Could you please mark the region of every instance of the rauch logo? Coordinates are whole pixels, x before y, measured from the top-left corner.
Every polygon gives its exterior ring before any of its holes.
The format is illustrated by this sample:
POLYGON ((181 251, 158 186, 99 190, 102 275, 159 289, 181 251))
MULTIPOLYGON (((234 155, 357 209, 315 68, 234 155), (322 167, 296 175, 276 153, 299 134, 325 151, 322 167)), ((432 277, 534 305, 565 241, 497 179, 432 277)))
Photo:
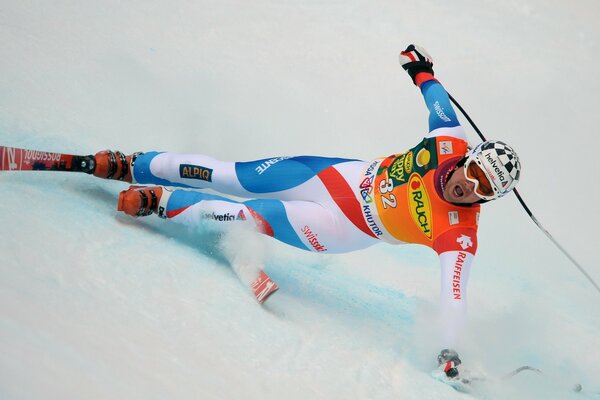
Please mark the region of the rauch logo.
POLYGON ((431 225, 432 221, 431 204, 429 199, 421 176, 416 173, 410 176, 408 186, 409 184, 409 210, 413 220, 424 234, 430 239, 432 238, 432 230, 431 225))

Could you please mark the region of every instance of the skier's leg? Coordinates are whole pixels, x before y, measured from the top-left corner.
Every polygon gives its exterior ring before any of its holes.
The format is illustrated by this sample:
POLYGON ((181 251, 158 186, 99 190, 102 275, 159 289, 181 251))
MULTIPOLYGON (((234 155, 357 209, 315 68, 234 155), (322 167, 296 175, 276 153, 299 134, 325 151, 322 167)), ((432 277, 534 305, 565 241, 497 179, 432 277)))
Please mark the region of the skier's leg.
POLYGON ((138 156, 133 169, 134 181, 138 183, 206 189, 211 189, 221 193, 248 198, 258 197, 291 200, 323 201, 331 198, 341 185, 354 187, 354 181, 365 168, 365 162, 354 160, 311 156, 291 157, 279 157, 248 162, 224 162, 205 155, 149 152, 138 156))
POLYGON ((355 226, 332 201, 323 204, 306 201, 284 201, 273 199, 257 199, 240 202, 220 196, 194 191, 178 190, 170 191, 161 187, 133 187, 127 191, 122 192, 119 199, 119 209, 131 215, 149 215, 148 208, 163 218, 194 227, 213 222, 222 226, 235 225, 248 227, 273 237, 285 243, 308 251, 340 253, 364 248, 376 243, 377 239, 366 234, 355 226))

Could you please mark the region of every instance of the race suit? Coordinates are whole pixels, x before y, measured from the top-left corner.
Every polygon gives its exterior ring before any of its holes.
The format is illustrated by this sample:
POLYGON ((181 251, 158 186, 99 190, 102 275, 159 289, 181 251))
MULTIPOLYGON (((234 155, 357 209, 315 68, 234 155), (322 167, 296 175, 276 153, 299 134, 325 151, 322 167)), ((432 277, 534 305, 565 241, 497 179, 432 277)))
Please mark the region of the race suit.
POLYGON ((466 137, 442 85, 429 74, 421 73, 417 81, 429 110, 429 133, 413 149, 367 162, 359 160, 309 156, 277 157, 247 162, 223 162, 204 155, 161 152, 148 152, 137 157, 133 170, 134 181, 141 184, 153 184, 191 189, 210 189, 223 194, 250 199, 242 201, 200 191, 180 189, 164 192, 160 203, 159 216, 188 225, 197 225, 208 219, 223 224, 243 224, 293 246, 306 250, 325 253, 341 253, 362 249, 382 241, 395 244, 414 243, 426 245, 438 253, 442 268, 441 309, 443 318, 444 346, 453 347, 463 321, 466 309, 466 287, 471 264, 477 247, 477 227, 480 205, 458 205, 445 202, 442 193, 447 177, 467 151, 466 137))

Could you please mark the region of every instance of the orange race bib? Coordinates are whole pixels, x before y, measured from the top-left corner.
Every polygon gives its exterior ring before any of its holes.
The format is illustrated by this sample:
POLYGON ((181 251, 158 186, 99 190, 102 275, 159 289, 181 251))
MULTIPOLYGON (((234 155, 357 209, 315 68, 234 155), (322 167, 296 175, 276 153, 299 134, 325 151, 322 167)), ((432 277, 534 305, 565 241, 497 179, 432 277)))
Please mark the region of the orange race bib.
POLYGON ((461 248, 461 243, 470 243, 465 252, 476 249, 476 233, 479 205, 461 206, 446 202, 436 190, 434 179, 436 170, 441 166, 453 164, 467 152, 467 144, 464 140, 447 136, 439 136, 425 139, 406 153, 392 155, 377 162, 376 168, 372 163, 364 177, 363 213, 370 227, 382 239, 390 242, 419 243, 437 249, 461 248), (456 237, 448 234, 449 231, 457 233, 456 237), (461 235, 467 235, 468 239, 460 239, 461 235), (436 247, 436 241, 444 245, 436 247))

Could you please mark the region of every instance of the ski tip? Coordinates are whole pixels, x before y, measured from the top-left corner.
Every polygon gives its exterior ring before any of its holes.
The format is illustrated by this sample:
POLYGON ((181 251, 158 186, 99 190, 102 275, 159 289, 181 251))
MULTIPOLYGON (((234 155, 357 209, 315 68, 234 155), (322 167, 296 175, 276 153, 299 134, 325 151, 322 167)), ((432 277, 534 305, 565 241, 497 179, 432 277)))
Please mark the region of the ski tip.
POLYGON ((251 288, 259 304, 264 304, 268 298, 270 298, 279 288, 275 282, 263 271, 261 271, 257 279, 252 283, 251 288))

